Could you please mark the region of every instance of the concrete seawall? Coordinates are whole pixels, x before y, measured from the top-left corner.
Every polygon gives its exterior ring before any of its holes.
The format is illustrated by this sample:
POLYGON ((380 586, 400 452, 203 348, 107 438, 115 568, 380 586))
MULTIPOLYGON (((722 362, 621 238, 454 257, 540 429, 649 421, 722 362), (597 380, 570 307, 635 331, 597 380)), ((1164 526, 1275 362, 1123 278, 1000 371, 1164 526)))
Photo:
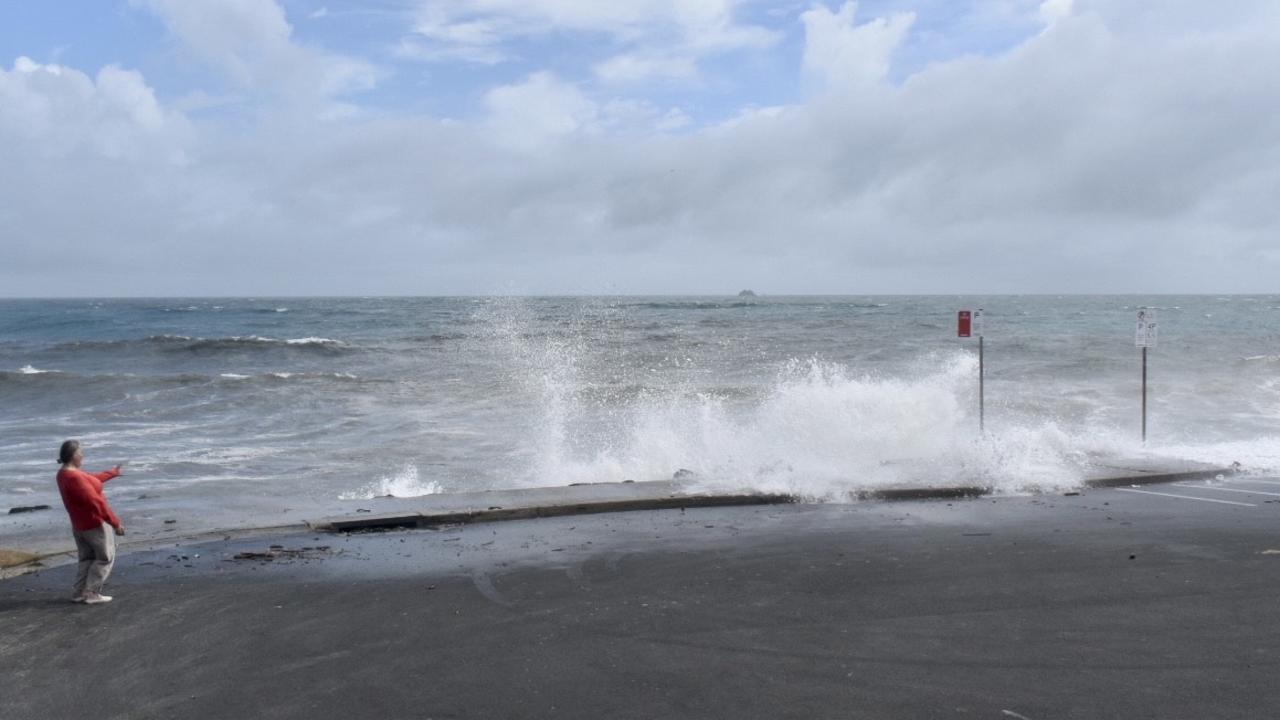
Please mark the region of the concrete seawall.
MULTIPOLYGON (((406 527, 427 527, 630 511, 759 505, 807 502, 805 497, 786 494, 694 492, 687 481, 662 481, 584 484, 566 486, 434 495, 412 498, 384 497, 353 503, 354 511, 308 519, 301 523, 263 528, 241 528, 148 538, 120 544, 121 552, 149 549, 179 541, 280 534, 298 531, 353 532, 406 527)), ((1223 467, 1204 464, 1140 458, 1126 459, 1109 458, 1095 461, 1082 484, 1084 488, 1116 487, 1210 478, 1237 473, 1239 466, 1223 467)), ((992 493, 992 488, 980 485, 936 486, 918 485, 851 492, 848 501, 902 501, 980 497, 992 493)), ((0 580, 35 568, 73 561, 71 548, 49 552, 32 552, 14 548, 0 548, 0 580)))
MULTIPOLYGON (((626 511, 805 502, 805 497, 785 494, 715 493, 688 492, 684 483, 673 481, 586 484, 573 486, 426 496, 412 500, 392 499, 398 506, 393 510, 351 514, 306 521, 313 530, 342 532, 399 527, 418 527, 626 511)), ((1097 464, 1083 482, 1084 487, 1114 487, 1191 480, 1234 474, 1239 468, 1141 459, 1123 459, 1097 464)), ((978 497, 992 493, 992 488, 976 485, 929 487, 923 485, 852 492, 849 500, 896 501, 978 497)))

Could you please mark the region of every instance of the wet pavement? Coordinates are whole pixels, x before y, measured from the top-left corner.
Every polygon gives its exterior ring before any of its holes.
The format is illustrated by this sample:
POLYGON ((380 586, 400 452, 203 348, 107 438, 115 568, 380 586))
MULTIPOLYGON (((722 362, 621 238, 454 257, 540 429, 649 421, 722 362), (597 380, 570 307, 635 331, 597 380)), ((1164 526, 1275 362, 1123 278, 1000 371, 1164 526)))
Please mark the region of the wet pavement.
POLYGON ((5 720, 86 716, 101 718, 514 718, 1267 718, 1280 701, 1280 619, 1280 479, 1235 478, 1085 491, 1081 495, 646 511, 351 535, 303 533, 171 546, 122 556, 107 589, 116 602, 90 608, 65 601, 75 568, 63 566, 0 582, 0 677, 5 720))

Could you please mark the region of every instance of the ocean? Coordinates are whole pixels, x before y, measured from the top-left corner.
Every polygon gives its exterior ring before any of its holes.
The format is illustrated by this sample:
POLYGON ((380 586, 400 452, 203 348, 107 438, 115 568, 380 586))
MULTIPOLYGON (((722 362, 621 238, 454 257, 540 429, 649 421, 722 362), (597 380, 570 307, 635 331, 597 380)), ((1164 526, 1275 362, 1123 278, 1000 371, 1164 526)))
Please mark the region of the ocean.
POLYGON ((90 470, 128 460, 127 474, 108 488, 117 509, 205 524, 269 524, 298 509, 374 498, 590 482, 668 479, 682 469, 693 487, 790 492, 816 500, 844 500, 850 491, 882 486, 981 483, 1011 494, 1073 487, 1096 457, 1145 455, 1243 466, 1253 472, 1280 473, 1280 296, 1027 296, 134 299, 0 300, 0 507, 58 502, 54 479, 58 444, 71 437, 84 441, 90 470), (1149 351, 1148 443, 1141 443, 1141 355, 1134 342, 1136 309, 1157 308, 1158 346, 1149 351), (956 338, 956 311, 985 309, 985 433, 978 430, 978 340, 956 338))

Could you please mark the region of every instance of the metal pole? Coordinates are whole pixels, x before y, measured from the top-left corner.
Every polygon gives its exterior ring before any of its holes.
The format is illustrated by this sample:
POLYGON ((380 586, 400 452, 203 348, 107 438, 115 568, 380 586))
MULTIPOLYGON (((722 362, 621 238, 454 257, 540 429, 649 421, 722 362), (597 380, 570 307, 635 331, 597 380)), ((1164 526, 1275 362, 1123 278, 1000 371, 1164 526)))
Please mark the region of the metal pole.
POLYGON ((1142 347, 1142 441, 1145 446, 1147 436, 1147 347, 1142 347))
POLYGON ((985 414, 984 391, 984 338, 980 334, 979 339, 979 398, 980 432, 985 432, 985 414))

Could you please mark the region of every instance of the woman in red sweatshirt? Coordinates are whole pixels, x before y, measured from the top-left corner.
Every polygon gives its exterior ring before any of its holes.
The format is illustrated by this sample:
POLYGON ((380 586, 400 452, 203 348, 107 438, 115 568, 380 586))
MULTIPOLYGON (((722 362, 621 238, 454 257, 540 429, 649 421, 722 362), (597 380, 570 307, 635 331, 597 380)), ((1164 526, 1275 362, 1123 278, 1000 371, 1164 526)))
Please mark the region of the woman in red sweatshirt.
POLYGON ((59 461, 62 465, 57 475, 57 482, 64 505, 70 516, 79 559, 78 570, 72 596, 73 602, 92 604, 109 602, 113 599, 100 592, 113 566, 115 557, 115 536, 125 535, 124 526, 109 505, 103 493, 103 483, 121 475, 121 467, 117 466, 112 470, 94 474, 82 471, 83 454, 78 440, 67 440, 60 448, 59 461))

